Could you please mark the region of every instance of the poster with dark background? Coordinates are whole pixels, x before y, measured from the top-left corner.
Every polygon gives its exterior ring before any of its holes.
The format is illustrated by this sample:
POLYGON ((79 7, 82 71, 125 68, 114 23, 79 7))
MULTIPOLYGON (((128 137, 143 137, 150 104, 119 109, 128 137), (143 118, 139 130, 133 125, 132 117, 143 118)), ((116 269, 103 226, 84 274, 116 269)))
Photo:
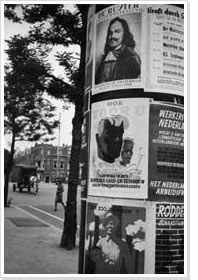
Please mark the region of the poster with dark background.
POLYGON ((111 205, 107 203, 98 204, 90 202, 88 206, 86 228, 85 251, 85 273, 98 274, 140 274, 144 273, 145 244, 146 226, 146 210, 144 207, 132 206, 125 206, 111 205))
POLYGON ((183 202, 184 198, 184 110, 182 106, 163 104, 156 104, 150 104, 149 137, 149 189, 149 200, 160 201, 183 202))

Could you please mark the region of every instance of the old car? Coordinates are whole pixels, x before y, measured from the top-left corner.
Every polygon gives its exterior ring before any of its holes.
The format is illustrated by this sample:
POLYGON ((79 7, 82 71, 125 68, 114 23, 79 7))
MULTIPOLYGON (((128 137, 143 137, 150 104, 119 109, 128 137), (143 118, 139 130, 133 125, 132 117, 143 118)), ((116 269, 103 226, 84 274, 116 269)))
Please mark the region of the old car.
POLYGON ((17 165, 13 166, 11 174, 11 180, 10 180, 13 184, 13 191, 16 191, 17 187, 21 193, 24 190, 22 189, 27 189, 29 193, 31 191, 31 187, 32 185, 30 179, 30 177, 36 174, 37 167, 33 166, 21 165, 17 165))

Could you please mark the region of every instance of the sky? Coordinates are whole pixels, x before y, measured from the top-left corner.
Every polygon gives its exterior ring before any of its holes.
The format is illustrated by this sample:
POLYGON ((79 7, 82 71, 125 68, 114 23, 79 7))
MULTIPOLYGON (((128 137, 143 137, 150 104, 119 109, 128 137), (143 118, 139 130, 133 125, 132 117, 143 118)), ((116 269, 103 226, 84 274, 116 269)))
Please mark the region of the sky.
MULTIPOLYGON (((49 97, 50 101, 57 107, 55 119, 59 119, 59 115, 61 114, 60 132, 58 128, 53 132, 55 132, 54 137, 57 137, 52 141, 48 143, 58 145, 58 143, 61 145, 66 144, 71 146, 72 136, 71 132, 72 130, 72 119, 74 115, 74 107, 72 104, 68 110, 63 109, 64 102, 49 97), (60 142, 58 139, 60 135, 60 142)), ((4 17, 4 49, 6 49, 7 45, 5 41, 15 34, 20 34, 22 35, 26 34, 29 28, 29 25, 25 23, 22 24, 14 23, 5 18, 4 17)), ((52 63, 54 75, 64 78, 64 70, 58 64, 58 63, 54 58, 54 54, 58 51, 64 50, 60 46, 54 48, 50 55, 49 60, 52 63)), ((34 146, 34 143, 22 141, 16 142, 16 146, 15 146, 17 150, 23 150, 32 146, 34 146)), ((4 135, 4 148, 10 149, 11 139, 11 135, 4 135)), ((7 61, 6 55, 4 51, 4 65, 7 61)), ((76 48, 75 51, 78 52, 78 48, 76 48)), ((67 5, 70 6, 72 5, 67 5)))

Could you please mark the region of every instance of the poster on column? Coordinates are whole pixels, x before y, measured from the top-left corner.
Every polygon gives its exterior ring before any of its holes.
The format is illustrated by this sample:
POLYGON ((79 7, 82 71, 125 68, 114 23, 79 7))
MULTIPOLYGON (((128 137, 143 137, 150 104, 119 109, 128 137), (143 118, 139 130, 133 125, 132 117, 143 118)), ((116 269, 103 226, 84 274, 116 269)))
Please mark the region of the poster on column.
POLYGON ((87 192, 87 188, 86 187, 87 185, 88 172, 88 168, 89 152, 88 154, 89 148, 89 128, 88 130, 90 123, 90 111, 87 111, 84 115, 83 123, 82 128, 82 139, 80 156, 79 173, 79 177, 81 184, 82 187, 85 187, 84 194, 88 193, 87 192))
POLYGON ((155 267, 155 273, 157 274, 162 273, 162 268, 161 263, 163 263, 163 274, 184 274, 184 245, 186 241, 184 238, 184 204, 174 203, 156 203, 156 220, 155 224, 156 228, 156 239, 155 252, 156 256, 155 267))
POLYGON ((98 204, 90 202, 88 204, 87 219, 85 229, 85 262, 84 273, 89 274, 144 274, 145 253, 146 221, 146 210, 144 207, 132 206, 122 206, 106 204, 98 204))
POLYGON ((116 99, 92 103, 91 125, 90 156, 89 181, 88 191, 88 195, 109 197, 132 198, 147 198, 148 194, 148 128, 149 106, 149 99, 143 98, 142 99, 136 98, 127 98, 125 99, 116 99))
POLYGON ((86 54, 85 73, 85 91, 91 89, 92 85, 92 81, 93 63, 93 45, 94 27, 94 23, 95 9, 95 5, 90 5, 90 6, 87 19, 87 26, 86 45, 86 54))
POLYGON ((170 5, 147 5, 147 9, 145 10, 146 22, 145 28, 146 28, 147 39, 145 52, 146 52, 146 78, 144 87, 146 91, 162 92, 183 95, 184 87, 184 9, 170 5))
POLYGON ((122 4, 118 5, 113 5, 97 13, 95 21, 96 27, 95 34, 96 32, 95 41, 96 39, 94 63, 95 75, 94 73, 95 80, 95 85, 93 94, 113 90, 142 87, 141 58, 142 60, 142 11, 143 13, 142 5, 136 4, 122 4))
POLYGON ((156 103, 150 104, 150 117, 149 140, 149 200, 177 202, 183 202, 184 198, 184 110, 183 106, 172 105, 156 103))
POLYGON ((170 227, 173 228, 184 228, 184 204, 166 204, 162 203, 156 205, 156 228, 166 228, 170 229, 170 227))

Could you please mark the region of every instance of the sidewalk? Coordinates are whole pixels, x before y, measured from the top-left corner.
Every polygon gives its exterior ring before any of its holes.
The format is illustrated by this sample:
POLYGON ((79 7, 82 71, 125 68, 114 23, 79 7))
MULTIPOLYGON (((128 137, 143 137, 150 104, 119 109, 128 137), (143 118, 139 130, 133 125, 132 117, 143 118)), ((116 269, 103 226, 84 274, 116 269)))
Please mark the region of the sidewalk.
POLYGON ((9 274, 78 274, 78 247, 70 251, 59 247, 62 231, 42 223, 32 216, 16 207, 12 206, 8 208, 4 208, 5 215, 4 224, 4 273, 6 277, 9 274), (32 226, 21 226, 16 226, 11 220, 12 218, 15 223, 18 217, 21 222, 32 222, 32 226), (41 226, 37 226, 39 222, 41 226))

